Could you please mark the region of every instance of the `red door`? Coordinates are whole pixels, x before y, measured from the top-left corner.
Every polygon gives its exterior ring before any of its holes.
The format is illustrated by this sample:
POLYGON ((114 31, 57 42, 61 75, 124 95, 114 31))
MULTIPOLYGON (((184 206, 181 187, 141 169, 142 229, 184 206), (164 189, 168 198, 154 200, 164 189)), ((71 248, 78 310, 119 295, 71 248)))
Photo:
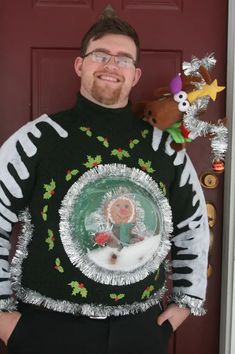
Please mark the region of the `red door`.
MULTIPOLYGON (((79 82, 74 72, 73 62, 79 51, 79 44, 84 33, 97 18, 107 3, 103 0, 0 0, 0 111, 1 115, 0 144, 14 131, 27 121, 36 117, 42 113, 50 113, 67 108, 74 103, 79 86, 79 82)), ((182 60, 190 60, 192 53, 200 58, 213 51, 218 61, 213 74, 221 85, 225 83, 226 66, 227 0, 221 0, 113 0, 112 5, 120 17, 127 20, 137 29, 141 40, 143 77, 131 96, 133 101, 152 98, 154 89, 160 86, 166 86, 171 78, 180 71, 182 60)), ((213 228, 214 240, 210 263, 212 267, 212 274, 209 280, 207 303, 208 315, 202 318, 191 318, 184 323, 171 340, 169 354, 217 354, 219 350, 219 323, 220 301, 221 259, 223 178, 219 176, 219 185, 214 189, 205 189, 206 199, 214 205, 217 211, 216 223, 213 228)), ((210 150, 208 142, 201 139, 191 144, 188 149, 199 175, 210 167, 210 150)), ((213 121, 224 116, 225 108, 225 93, 222 93, 208 111, 204 118, 213 121)))

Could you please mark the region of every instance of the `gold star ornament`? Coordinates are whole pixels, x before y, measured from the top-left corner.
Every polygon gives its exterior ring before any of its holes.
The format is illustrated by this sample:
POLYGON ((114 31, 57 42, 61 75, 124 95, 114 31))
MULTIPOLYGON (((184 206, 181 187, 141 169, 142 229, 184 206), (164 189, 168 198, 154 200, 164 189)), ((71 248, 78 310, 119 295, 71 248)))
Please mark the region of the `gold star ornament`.
POLYGON ((190 103, 191 103, 197 99, 197 98, 205 96, 210 96, 210 98, 214 101, 216 100, 217 94, 218 93, 224 90, 226 88, 223 86, 218 86, 217 80, 215 79, 210 85, 206 84, 204 85, 202 89, 190 92, 189 94, 188 92, 188 96, 187 98, 190 103))

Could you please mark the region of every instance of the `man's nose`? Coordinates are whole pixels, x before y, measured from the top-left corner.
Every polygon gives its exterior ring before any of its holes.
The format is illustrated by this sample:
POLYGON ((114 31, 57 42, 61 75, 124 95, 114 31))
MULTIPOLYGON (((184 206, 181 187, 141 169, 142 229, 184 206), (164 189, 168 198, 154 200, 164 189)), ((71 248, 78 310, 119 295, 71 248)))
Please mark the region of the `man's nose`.
POLYGON ((116 63, 116 58, 113 56, 111 56, 109 60, 106 62, 104 66, 107 67, 108 66, 109 67, 113 67, 118 68, 118 65, 116 63))

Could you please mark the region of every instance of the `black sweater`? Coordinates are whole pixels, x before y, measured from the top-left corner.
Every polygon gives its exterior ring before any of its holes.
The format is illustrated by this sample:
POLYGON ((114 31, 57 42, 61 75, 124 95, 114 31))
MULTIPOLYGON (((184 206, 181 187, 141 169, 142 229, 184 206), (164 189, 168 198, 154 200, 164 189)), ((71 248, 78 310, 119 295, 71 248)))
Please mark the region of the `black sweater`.
POLYGON ((18 300, 65 312, 99 316, 120 315, 143 311, 159 301, 165 291, 165 259, 170 247, 169 236, 171 229, 171 213, 173 224, 172 247, 172 257, 173 300, 181 306, 189 306, 194 314, 201 314, 206 285, 206 273, 208 242, 208 231, 204 198, 195 172, 187 155, 183 152, 176 153, 171 148, 168 134, 155 131, 157 142, 156 152, 152 147, 152 128, 132 114, 130 104, 125 108, 110 109, 99 106, 79 95, 75 108, 50 116, 44 115, 22 127, 1 147, 0 231, 0 309, 9 310, 15 307, 11 295, 13 289, 18 300), (134 220, 124 225, 112 223, 106 219, 107 203, 120 196, 129 202, 132 198, 137 209, 134 220), (19 240, 18 248, 9 273, 7 266, 9 243, 8 239, 13 223, 19 219, 24 223, 19 240), (108 235, 113 234, 117 244, 109 241, 101 245, 98 241, 108 235), (155 240, 151 247, 147 243, 155 240), (12 283, 8 280, 11 273, 12 283), (126 242, 120 242, 123 236, 126 242))

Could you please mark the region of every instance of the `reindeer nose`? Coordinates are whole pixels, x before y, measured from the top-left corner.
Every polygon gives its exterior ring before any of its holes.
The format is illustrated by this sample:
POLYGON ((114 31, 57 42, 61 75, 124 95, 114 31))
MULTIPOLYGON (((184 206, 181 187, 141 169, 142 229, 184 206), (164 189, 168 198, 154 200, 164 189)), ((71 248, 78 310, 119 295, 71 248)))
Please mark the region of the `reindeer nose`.
POLYGON ((156 124, 157 124, 157 119, 154 117, 151 118, 153 123, 156 124))

